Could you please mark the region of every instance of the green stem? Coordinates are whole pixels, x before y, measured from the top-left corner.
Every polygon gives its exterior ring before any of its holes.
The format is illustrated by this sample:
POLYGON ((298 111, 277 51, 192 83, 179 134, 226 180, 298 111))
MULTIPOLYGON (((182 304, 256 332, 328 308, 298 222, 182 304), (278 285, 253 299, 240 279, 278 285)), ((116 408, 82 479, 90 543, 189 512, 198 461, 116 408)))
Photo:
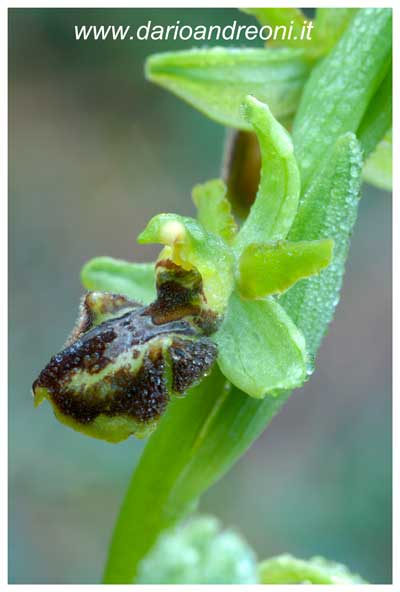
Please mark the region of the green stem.
POLYGON ((174 401, 158 428, 148 442, 138 467, 133 476, 117 522, 104 577, 104 583, 129 583, 133 581, 138 563, 154 543, 159 533, 170 526, 190 511, 200 495, 214 482, 226 472, 260 434, 276 413, 289 395, 289 392, 278 398, 268 398, 262 401, 251 398, 229 385, 216 367, 212 374, 190 392, 184 400, 174 401))

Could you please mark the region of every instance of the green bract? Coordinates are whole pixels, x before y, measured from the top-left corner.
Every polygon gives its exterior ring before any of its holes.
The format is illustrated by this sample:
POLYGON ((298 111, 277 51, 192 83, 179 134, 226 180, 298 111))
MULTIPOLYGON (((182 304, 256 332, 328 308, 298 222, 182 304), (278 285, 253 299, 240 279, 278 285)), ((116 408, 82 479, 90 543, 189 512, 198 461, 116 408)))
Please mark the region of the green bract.
POLYGON ((344 132, 356 132, 368 110, 369 105, 391 66, 391 10, 368 8, 357 12, 349 27, 326 58, 313 69, 303 95, 293 126, 293 139, 295 146, 297 159, 300 170, 303 191, 307 190, 316 169, 329 160, 336 141, 344 132))
POLYGON ((318 275, 297 283, 280 298, 280 302, 303 333, 306 339, 308 351, 314 355, 318 348, 327 326, 331 320, 339 298, 342 279, 349 246, 349 240, 356 220, 360 191, 362 160, 361 150, 358 142, 353 134, 347 133, 336 142, 329 162, 324 164, 314 172, 313 178, 301 201, 297 216, 288 237, 292 241, 298 241, 303 239, 318 240, 330 238, 334 239, 334 249, 332 263, 318 275))
POLYGON ((302 89, 311 69, 311 63, 308 53, 301 49, 285 48, 274 50, 252 49, 231 49, 216 48, 212 49, 197 49, 157 54, 149 57, 146 63, 146 78, 171 91, 219 123, 241 129, 251 129, 249 124, 241 115, 240 106, 247 94, 254 94, 259 100, 267 103, 274 114, 279 120, 287 122, 291 120, 297 107, 302 89))

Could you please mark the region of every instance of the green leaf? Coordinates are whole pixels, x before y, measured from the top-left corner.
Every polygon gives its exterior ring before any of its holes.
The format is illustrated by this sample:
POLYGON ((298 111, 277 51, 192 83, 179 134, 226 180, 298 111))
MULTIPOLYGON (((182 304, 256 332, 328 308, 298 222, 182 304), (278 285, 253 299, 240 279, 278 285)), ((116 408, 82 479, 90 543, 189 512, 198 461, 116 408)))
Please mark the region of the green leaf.
POLYGON ((274 50, 254 49, 234 49, 214 48, 162 53, 150 56, 146 63, 146 77, 180 97, 212 119, 224 125, 242 129, 251 129, 250 125, 241 115, 240 106, 247 95, 251 94, 269 105, 276 118, 285 122, 291 119, 297 107, 302 89, 312 67, 306 51, 299 49, 278 49, 274 50))
POLYGON ((202 516, 193 518, 186 524, 163 533, 155 545, 139 566, 136 584, 254 584, 258 582, 258 578, 255 554, 246 542, 234 530, 222 530, 219 521, 211 516, 202 516))
POLYGON ((195 186, 192 193, 193 201, 197 208, 198 212, 198 220, 206 230, 222 237, 228 243, 232 242, 237 232, 237 226, 231 211, 231 205, 226 196, 226 187, 223 181, 219 179, 214 179, 203 184, 195 186))
POLYGON ((231 297, 221 328, 213 337, 218 347, 218 364, 223 374, 237 387, 252 397, 261 398, 276 391, 298 387, 304 382, 306 375, 306 358, 304 338, 280 305, 271 298, 261 301, 243 301, 235 292, 231 297))
POLYGON ((124 295, 134 300, 143 304, 149 304, 156 298, 154 263, 133 263, 108 257, 97 257, 87 262, 83 267, 81 271, 81 280, 83 285, 87 290, 111 292, 124 295))
POLYGON ((365 180, 375 186, 391 192, 392 186, 392 130, 389 131, 378 145, 375 151, 370 156, 364 166, 363 172, 363 176, 365 180))
POLYGON ((307 561, 296 558, 290 555, 281 555, 267 560, 260 563, 259 568, 259 579, 261 584, 335 584, 339 585, 354 584, 365 584, 368 583, 358 575, 350 573, 347 567, 341 564, 329 561, 321 557, 314 557, 307 561))
POLYGON ((279 294, 284 292, 297 281, 318 273, 329 264, 332 258, 333 246, 333 240, 321 240, 319 241, 308 241, 294 242, 282 241, 275 244, 252 244, 247 247, 242 254, 239 261, 239 275, 238 280, 240 292, 243 298, 257 299, 274 294, 279 294))
POLYGON ((233 287, 233 256, 230 249, 222 239, 216 235, 207 231, 195 219, 172 214, 159 214, 151 219, 144 231, 138 236, 138 242, 143 244, 157 242, 168 246, 160 254, 160 259, 171 259, 175 263, 185 269, 196 268, 202 277, 204 293, 209 307, 218 314, 223 314, 233 287))
POLYGON ((334 241, 334 250, 332 263, 318 275, 299 282, 291 288, 280 298, 280 302, 305 336, 308 351, 315 354, 331 320, 338 301, 349 245, 349 240, 356 220, 360 191, 360 181, 362 162, 360 146, 354 134, 344 134, 336 143, 331 160, 319 169, 319 173, 315 174, 309 187, 300 204, 298 213, 289 235, 290 241, 311 240, 319 240, 331 237, 334 241))
POLYGON ((315 171, 322 164, 330 159, 333 147, 339 136, 349 131, 356 132, 370 103, 385 75, 391 59, 391 31, 392 17, 391 10, 386 8, 366 8, 357 12, 349 27, 326 58, 317 64, 311 74, 304 91, 295 119, 293 129, 293 140, 300 171, 303 192, 307 190, 315 171))
POLYGON ((291 138, 284 128, 276 121, 267 105, 261 103, 253 97, 248 96, 244 104, 244 111, 246 118, 252 125, 259 141, 262 161, 260 183, 255 202, 235 241, 235 249, 239 252, 248 245, 255 242, 267 242, 285 239, 296 214, 300 192, 300 179, 291 138))

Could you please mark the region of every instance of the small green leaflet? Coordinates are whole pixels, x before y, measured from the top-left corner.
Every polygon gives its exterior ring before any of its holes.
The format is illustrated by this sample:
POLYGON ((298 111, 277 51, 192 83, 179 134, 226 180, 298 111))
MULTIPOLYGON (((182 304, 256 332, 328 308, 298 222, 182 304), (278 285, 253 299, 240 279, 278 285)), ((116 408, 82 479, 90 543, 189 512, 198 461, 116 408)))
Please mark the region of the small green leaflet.
POLYGON ((328 239, 319 241, 307 241, 293 242, 283 241, 273 244, 251 244, 245 249, 240 258, 238 284, 242 297, 256 299, 275 294, 281 294, 297 281, 318 273, 330 263, 333 250, 333 241, 328 239))

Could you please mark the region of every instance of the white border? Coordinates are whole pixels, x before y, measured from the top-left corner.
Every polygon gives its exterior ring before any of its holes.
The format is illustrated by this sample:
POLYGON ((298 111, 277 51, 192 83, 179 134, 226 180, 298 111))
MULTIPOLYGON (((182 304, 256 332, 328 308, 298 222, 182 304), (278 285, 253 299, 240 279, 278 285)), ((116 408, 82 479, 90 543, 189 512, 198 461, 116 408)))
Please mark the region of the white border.
MULTIPOLYGON (((4 133, 0 156, 3 186, 3 198, 1 202, 0 222, 3 226, 0 236, 1 260, 0 277, 2 281, 0 319, 2 334, 0 357, 0 375, 3 386, 7 375, 7 318, 8 302, 5 278, 7 277, 7 222, 8 218, 7 199, 7 89, 8 8, 155 8, 181 7, 196 8, 226 8, 250 6, 288 7, 286 6, 313 7, 389 7, 393 8, 394 26, 393 63, 396 64, 393 89, 394 98, 400 96, 400 87, 396 73, 399 68, 399 37, 400 5, 396 5, 394 0, 355 0, 348 2, 335 0, 319 1, 248 0, 206 0, 202 3, 185 0, 135 2, 131 0, 120 0, 114 3, 109 0, 96 0, 83 2, 72 0, 68 2, 19 0, 2 3, 0 27, 1 59, 1 117, 4 133)), ((382 591, 399 590, 400 582, 400 491, 399 485, 400 447, 399 421, 400 403, 399 398, 399 371, 400 349, 398 344, 399 312, 394 305, 393 316, 393 453, 394 482, 393 487, 393 585, 351 586, 351 590, 368 590, 374 587, 382 591)), ((0 541, 0 578, 1 590, 9 588, 18 592, 27 590, 44 589, 44 585, 8 585, 7 580, 8 539, 7 518, 7 461, 8 457, 7 434, 7 394, 5 388, 1 395, 1 416, 3 424, 0 436, 2 474, 0 495, 1 521, 2 531, 0 541)), ((397 197, 393 200, 393 303, 400 302, 399 279, 395 269, 400 246, 400 206, 397 197)), ((220 591, 231 590, 233 586, 182 586, 158 585, 156 586, 134 586, 139 591, 165 591, 189 589, 194 592, 207 588, 220 591)), ((51 585, 51 590, 69 591, 104 590, 104 585, 51 585)), ((399 162, 399 121, 395 103, 393 119, 393 142, 395 161, 399 162)), ((298 592, 298 586, 283 585, 281 586, 268 586, 269 591, 273 588, 282 592, 298 592)), ((394 196, 398 195, 397 190, 400 186, 398 165, 393 171, 394 196)), ((108 585, 107 589, 113 591, 132 590, 132 586, 108 585)), ((263 589, 263 586, 251 586, 243 585, 234 587, 246 590, 263 589)), ((337 590, 349 591, 349 586, 335 586, 337 590)), ((312 586, 312 590, 325 589, 325 586, 312 586)), ((309 586, 303 586, 301 590, 309 590, 309 586)))

